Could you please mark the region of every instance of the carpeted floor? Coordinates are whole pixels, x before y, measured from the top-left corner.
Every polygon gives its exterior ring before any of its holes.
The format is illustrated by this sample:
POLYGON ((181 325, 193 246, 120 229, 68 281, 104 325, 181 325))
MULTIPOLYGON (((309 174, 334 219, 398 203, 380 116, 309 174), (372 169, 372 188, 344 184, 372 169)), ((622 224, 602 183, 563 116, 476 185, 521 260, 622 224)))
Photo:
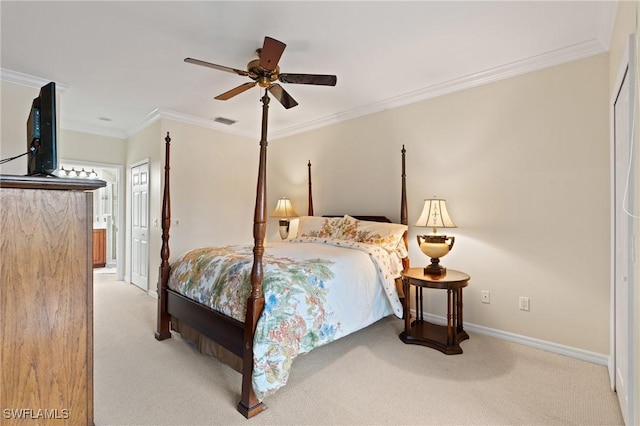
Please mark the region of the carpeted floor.
POLYGON ((610 390, 607 369, 601 366, 471 332, 469 340, 462 343, 463 355, 447 356, 430 348, 402 343, 398 337, 404 325, 400 319, 388 317, 365 329, 297 358, 287 385, 264 401, 268 409, 248 421, 236 411, 240 388, 240 374, 212 358, 202 356, 174 334, 174 338, 161 342, 154 340, 156 301, 134 286, 115 280, 115 274, 95 274, 94 283, 94 360, 95 425, 306 425, 356 425, 622 425, 623 421, 615 393, 610 390))

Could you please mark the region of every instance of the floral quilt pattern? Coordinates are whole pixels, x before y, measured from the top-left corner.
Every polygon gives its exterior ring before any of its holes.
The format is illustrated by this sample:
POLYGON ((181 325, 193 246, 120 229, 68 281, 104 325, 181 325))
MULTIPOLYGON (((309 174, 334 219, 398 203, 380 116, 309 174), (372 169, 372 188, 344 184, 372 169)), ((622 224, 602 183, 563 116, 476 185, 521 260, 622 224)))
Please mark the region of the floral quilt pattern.
MULTIPOLYGON (((335 279, 334 260, 308 257, 274 255, 267 244, 263 258, 264 275, 263 290, 265 301, 264 309, 257 324, 254 340, 254 365, 253 380, 254 390, 259 401, 286 384, 291 366, 297 355, 330 342, 342 336, 342 319, 330 309, 331 286, 326 284, 335 279)), ((251 287, 250 278, 253 259, 253 246, 227 246, 195 249, 183 255, 173 264, 168 286, 189 298, 243 322, 245 318, 247 300, 251 287)), ((323 242, 315 238, 298 238, 293 241, 359 246, 361 250, 375 250, 374 246, 360 243, 331 240, 323 242)), ((387 296, 397 299, 390 266, 377 266, 380 282, 391 279, 387 296)), ((391 303, 397 316, 399 309, 391 303)), ((296 249, 296 244, 284 243, 296 249)))

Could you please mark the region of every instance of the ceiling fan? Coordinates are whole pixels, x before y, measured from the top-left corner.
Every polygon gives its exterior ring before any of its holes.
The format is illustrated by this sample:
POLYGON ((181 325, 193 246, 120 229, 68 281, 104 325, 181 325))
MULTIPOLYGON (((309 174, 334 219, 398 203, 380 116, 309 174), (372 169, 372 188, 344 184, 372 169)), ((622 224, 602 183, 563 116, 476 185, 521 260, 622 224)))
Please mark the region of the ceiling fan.
POLYGON ((184 58, 185 62, 249 77, 254 82, 247 82, 215 97, 218 100, 227 100, 257 85, 268 90, 287 110, 299 104, 295 100, 277 81, 284 83, 335 86, 338 78, 334 75, 280 73, 279 61, 287 45, 270 37, 265 37, 262 48, 256 50, 258 57, 247 64, 247 71, 215 64, 192 58, 184 58))

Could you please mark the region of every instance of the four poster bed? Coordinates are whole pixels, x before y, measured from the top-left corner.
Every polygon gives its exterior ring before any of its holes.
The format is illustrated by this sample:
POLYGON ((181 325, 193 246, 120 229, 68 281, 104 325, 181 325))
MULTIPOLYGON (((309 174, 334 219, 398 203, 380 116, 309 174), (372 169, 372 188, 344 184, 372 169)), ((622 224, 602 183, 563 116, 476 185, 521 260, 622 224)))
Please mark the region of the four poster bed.
POLYGON ((236 409, 249 419, 264 409, 263 398, 285 384, 291 364, 297 355, 356 331, 390 314, 403 317, 404 302, 399 277, 402 270, 409 267, 407 251, 407 214, 404 146, 402 153, 401 224, 394 224, 386 218, 378 216, 314 216, 311 188, 311 165, 309 161, 309 192, 308 215, 299 219, 297 236, 283 242, 264 244, 266 229, 266 133, 263 127, 253 228, 254 245, 195 249, 184 254, 169 265, 170 188, 170 138, 167 132, 165 151, 166 158, 162 210, 162 242, 158 289, 158 306, 156 340, 171 338, 171 330, 177 331, 186 339, 211 349, 206 351, 239 370, 242 375, 241 399, 236 409))

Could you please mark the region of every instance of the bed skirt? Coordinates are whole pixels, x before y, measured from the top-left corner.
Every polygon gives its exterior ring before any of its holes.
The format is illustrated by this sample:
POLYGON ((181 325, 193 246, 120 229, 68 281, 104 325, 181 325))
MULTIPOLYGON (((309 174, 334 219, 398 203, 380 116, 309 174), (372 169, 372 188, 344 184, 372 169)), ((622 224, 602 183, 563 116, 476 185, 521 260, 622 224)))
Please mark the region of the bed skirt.
POLYGON ((194 328, 176 318, 171 318, 171 326, 172 330, 180 334, 183 339, 196 347, 202 354, 214 357, 242 374, 242 359, 236 355, 199 332, 194 328))

